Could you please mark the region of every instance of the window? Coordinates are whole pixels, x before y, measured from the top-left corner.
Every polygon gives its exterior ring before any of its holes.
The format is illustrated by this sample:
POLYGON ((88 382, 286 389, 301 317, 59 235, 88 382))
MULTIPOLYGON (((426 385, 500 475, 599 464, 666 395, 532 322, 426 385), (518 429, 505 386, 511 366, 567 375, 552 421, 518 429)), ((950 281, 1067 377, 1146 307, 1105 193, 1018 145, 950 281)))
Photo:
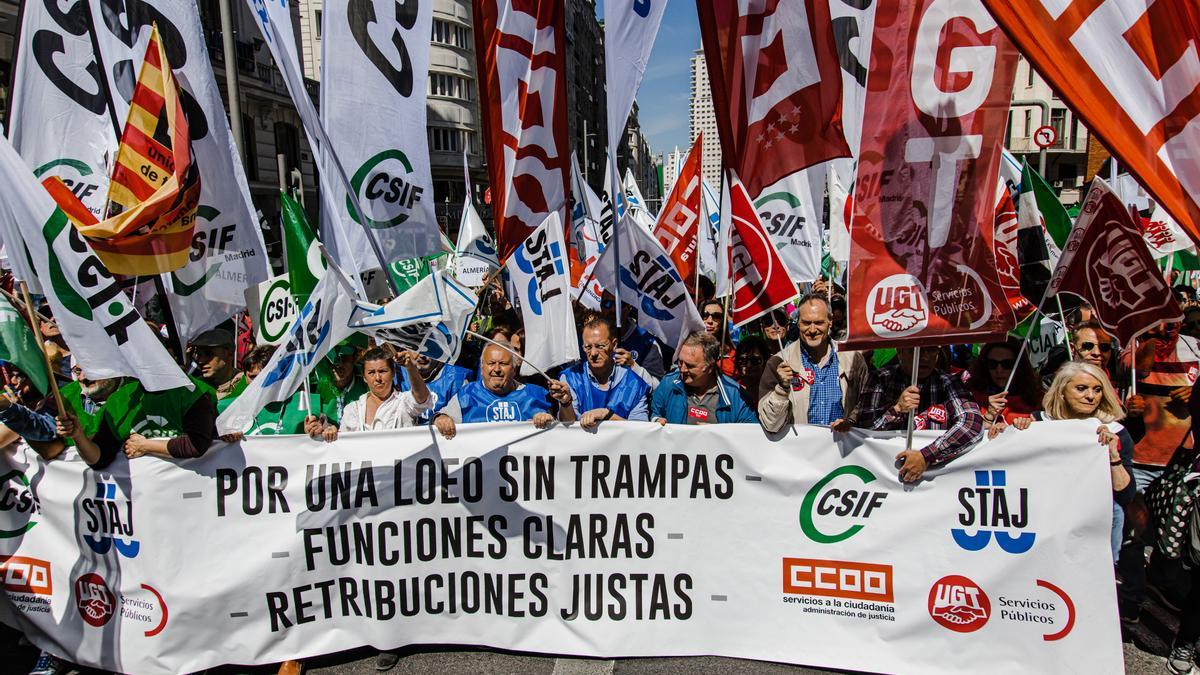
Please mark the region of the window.
POLYGON ((454 98, 462 100, 473 100, 473 84, 464 78, 459 76, 442 73, 430 73, 428 95, 454 98))
POLYGON ((1035 75, 1035 71, 1033 68, 1031 63, 1027 62, 1025 64, 1027 71, 1027 82, 1026 87, 1028 88, 1033 87, 1034 83, 1035 75))
POLYGON ((1066 109, 1058 108, 1060 109, 1052 109, 1050 115, 1050 124, 1054 129, 1058 138, 1052 147, 1059 148, 1063 148, 1065 143, 1066 123, 1066 109))
POLYGON ((1029 108, 1024 111, 1024 135, 1028 137, 1032 137, 1034 129, 1032 126, 1032 112, 1029 108))
POLYGON ((250 115, 242 114, 242 138, 245 155, 244 160, 244 165, 247 181, 259 181, 258 160, 258 152, 255 129, 255 120, 250 115))
POLYGON ((471 39, 469 29, 463 26, 435 19, 432 23, 432 34, 431 39, 434 44, 444 45, 466 50, 470 48, 471 39))
POLYGON ((314 17, 313 32, 318 41, 322 36, 322 10, 314 10, 314 17))
POLYGON ((459 129, 455 129, 438 127, 430 128, 430 150, 436 152, 461 152, 463 131, 459 129))
POLYGON ((298 128, 286 122, 275 122, 274 129, 276 153, 284 155, 284 171, 289 172, 295 168, 300 168, 300 145, 298 128))

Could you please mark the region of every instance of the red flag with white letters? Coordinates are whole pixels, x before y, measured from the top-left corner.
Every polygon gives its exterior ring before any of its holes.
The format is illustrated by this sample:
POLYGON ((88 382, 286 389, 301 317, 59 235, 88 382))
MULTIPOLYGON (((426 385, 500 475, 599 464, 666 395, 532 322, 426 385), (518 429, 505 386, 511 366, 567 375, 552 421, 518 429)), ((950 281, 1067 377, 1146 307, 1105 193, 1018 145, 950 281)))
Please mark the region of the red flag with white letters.
POLYGON ((1200 241, 1200 77, 1200 4, 1193 0, 983 0, 995 18, 1041 74, 1121 162, 1196 241, 1200 241))
POLYGON ((732 288, 731 318, 734 325, 743 325, 791 301, 799 294, 771 239, 763 227, 745 187, 735 175, 730 182, 730 224, 728 257, 732 288))
POLYGON ((561 223, 569 222, 566 212, 570 167, 568 142, 564 21, 564 6, 561 0, 474 0, 475 40, 485 148, 489 173, 498 254, 502 262, 552 213, 559 213, 561 223))
POLYGON ((696 0, 713 102, 722 143, 724 165, 739 173, 751 197, 757 197, 764 188, 797 171, 832 158, 851 156, 842 125, 842 76, 827 0, 696 0))
POLYGON ((683 165, 656 223, 653 234, 673 261, 684 283, 691 291, 694 287, 697 270, 698 237, 701 202, 702 133, 697 135, 688 156, 683 165))
POLYGON ((1001 338, 1016 323, 998 273, 993 251, 997 179, 1017 53, 980 3, 973 0, 912 0, 878 4, 855 191, 848 288, 849 348, 869 348, 984 341, 1001 338))

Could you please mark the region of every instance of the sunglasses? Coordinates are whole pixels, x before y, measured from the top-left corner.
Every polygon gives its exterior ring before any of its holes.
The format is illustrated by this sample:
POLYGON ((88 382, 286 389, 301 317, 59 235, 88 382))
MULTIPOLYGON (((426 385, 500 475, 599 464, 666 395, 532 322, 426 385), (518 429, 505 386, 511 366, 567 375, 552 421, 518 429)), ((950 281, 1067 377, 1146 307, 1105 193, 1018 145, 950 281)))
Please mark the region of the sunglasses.
POLYGON ((998 368, 1002 368, 1006 370, 1012 370, 1015 365, 1015 359, 1004 359, 1000 360, 992 359, 987 359, 986 363, 989 370, 998 368))
POLYGON ((1106 353, 1110 352, 1113 346, 1109 343, 1102 343, 1098 344, 1093 342, 1084 342, 1080 344, 1080 351, 1091 351, 1098 347, 1101 352, 1106 353))
POLYGON ((723 312, 702 312, 701 316, 704 319, 723 319, 725 315, 723 312))
POLYGON ((748 356, 746 357, 741 357, 737 359, 737 363, 748 365, 759 365, 765 362, 764 358, 760 356, 748 356))

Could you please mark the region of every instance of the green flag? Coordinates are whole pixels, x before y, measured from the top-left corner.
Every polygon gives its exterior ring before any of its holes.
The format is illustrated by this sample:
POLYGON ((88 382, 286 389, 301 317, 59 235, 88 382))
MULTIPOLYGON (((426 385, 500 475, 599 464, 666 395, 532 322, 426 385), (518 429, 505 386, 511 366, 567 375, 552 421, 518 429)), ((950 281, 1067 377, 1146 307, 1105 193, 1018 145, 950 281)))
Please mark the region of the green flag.
POLYGON ((13 364, 27 375, 36 389, 44 395, 49 391, 48 376, 37 341, 30 328, 19 312, 8 301, 0 301, 0 359, 13 364))
POLYGON ((291 291, 298 307, 303 306, 323 273, 324 263, 315 233, 307 221, 302 206, 285 193, 281 192, 282 227, 286 261, 291 291))
POLYGON ((444 268, 440 263, 443 258, 447 258, 454 249, 446 237, 442 233, 442 252, 418 258, 396 260, 389 264, 389 274, 397 286, 398 295, 404 293, 422 279, 430 274, 435 263, 444 268))
MULTIPOLYGON (((1064 247, 1072 227, 1072 219, 1054 191, 1041 175, 1034 171, 1026 164, 1023 171, 1021 187, 1021 196, 1032 193, 1043 222, 1046 231, 1059 251, 1064 247)), ((1026 202, 1021 198, 1020 202, 1023 208, 1026 202)))

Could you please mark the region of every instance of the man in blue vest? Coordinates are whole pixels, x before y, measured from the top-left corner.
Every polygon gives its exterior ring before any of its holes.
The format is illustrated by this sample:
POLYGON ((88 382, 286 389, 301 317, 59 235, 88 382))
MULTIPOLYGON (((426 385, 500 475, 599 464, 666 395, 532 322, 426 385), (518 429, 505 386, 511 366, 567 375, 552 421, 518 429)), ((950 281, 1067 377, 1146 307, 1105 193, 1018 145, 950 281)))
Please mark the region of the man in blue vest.
POLYGON ((650 387, 643 379, 626 367, 615 365, 614 358, 616 329, 608 319, 597 317, 585 323, 581 331, 582 347, 586 360, 563 371, 559 377, 569 386, 576 413, 584 429, 594 428, 603 420, 624 420, 649 421, 647 398, 650 387))
MULTIPOLYGON (((440 362, 420 354, 415 360, 415 364, 430 392, 436 396, 433 408, 418 419, 419 424, 427 425, 463 387, 470 379, 472 374, 470 370, 453 364, 440 362)), ((406 369, 400 368, 397 375, 399 391, 409 391, 410 385, 406 369)))
POLYGON ((536 385, 519 383, 516 379, 516 369, 512 353, 499 345, 489 343, 484 349, 481 359, 479 380, 470 382, 463 386, 434 419, 434 425, 446 439, 454 438, 457 423, 532 421, 535 427, 542 429, 549 427, 556 419, 563 422, 573 422, 576 418, 569 387, 561 381, 551 380, 549 390, 536 385))

